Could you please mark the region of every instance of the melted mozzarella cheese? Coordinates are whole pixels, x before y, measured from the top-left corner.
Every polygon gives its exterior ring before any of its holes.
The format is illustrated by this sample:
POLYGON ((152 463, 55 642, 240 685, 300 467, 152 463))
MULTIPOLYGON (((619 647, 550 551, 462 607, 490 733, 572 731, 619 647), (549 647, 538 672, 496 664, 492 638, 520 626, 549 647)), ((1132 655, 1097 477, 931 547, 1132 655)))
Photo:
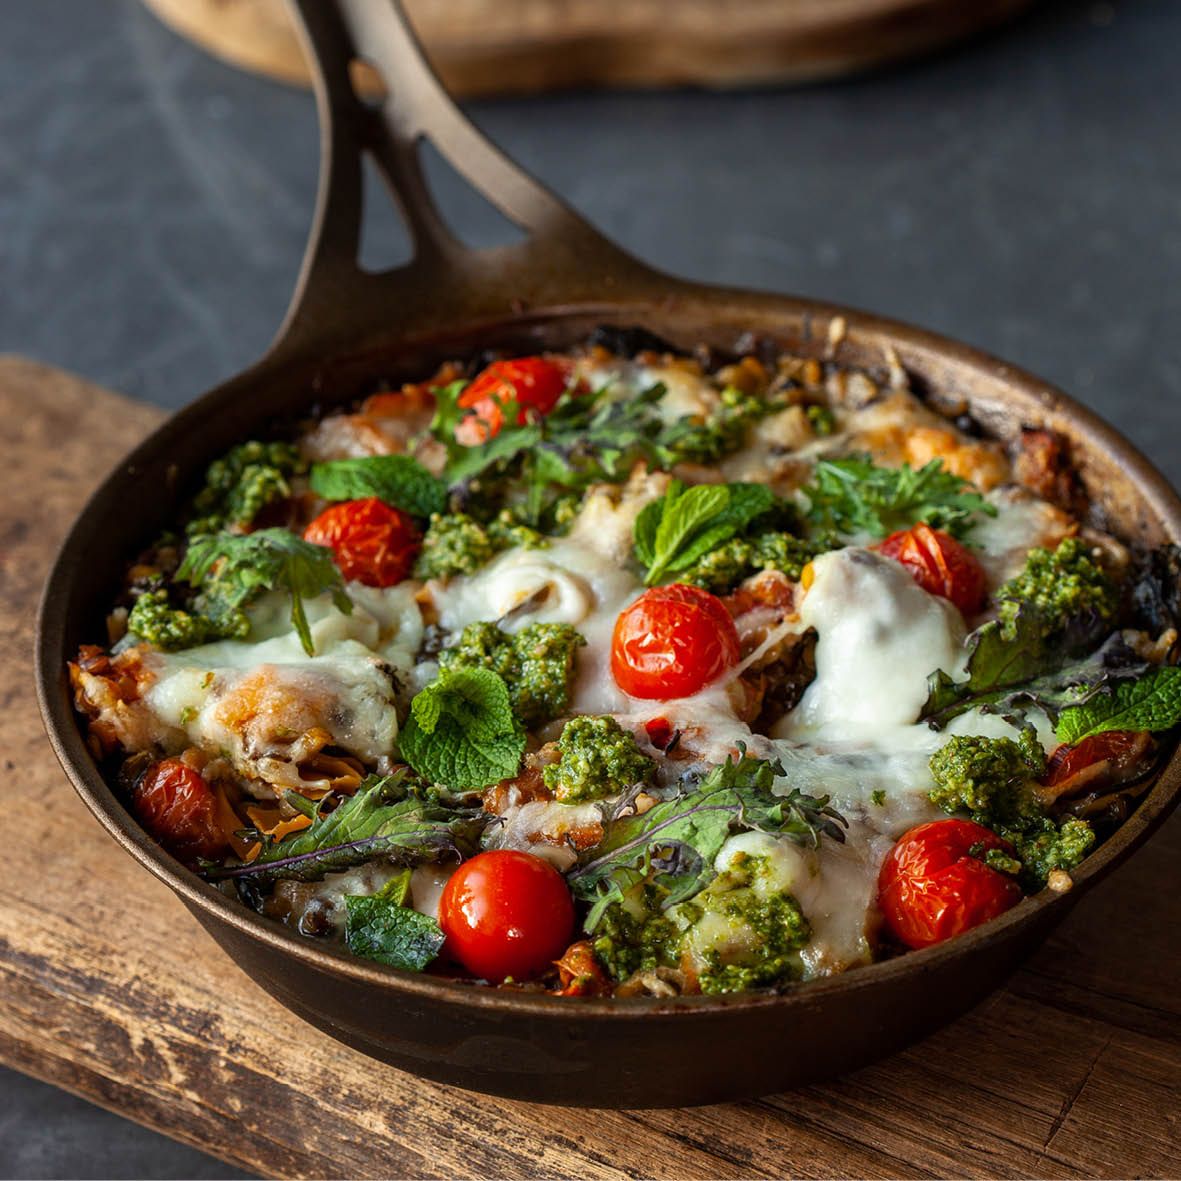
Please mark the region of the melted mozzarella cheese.
POLYGON ((720 404, 719 394, 709 380, 692 367, 674 362, 670 364, 648 364, 621 358, 614 358, 606 362, 581 362, 574 369, 595 391, 608 386, 610 398, 617 400, 633 397, 657 385, 662 385, 666 391, 653 407, 665 423, 673 423, 685 417, 701 418, 707 415, 720 404))
POLYGON ((875 739, 915 721, 928 695, 927 677, 937 669, 958 670, 963 660, 964 624, 950 604, 922 590, 902 566, 867 550, 851 548, 823 555, 813 562, 814 580, 801 604, 801 623, 817 630, 816 678, 795 710, 783 719, 774 736, 804 741, 875 739))
POLYGON ((294 739, 316 728, 327 732, 333 744, 369 763, 391 755, 398 731, 395 695, 398 677, 407 677, 422 636, 422 619, 409 586, 379 590, 350 583, 349 594, 355 607, 349 616, 336 609, 327 595, 306 603, 315 654, 308 657, 287 618, 287 604, 278 596, 268 596, 251 610, 253 642, 227 640, 170 653, 154 653, 150 659, 154 681, 144 694, 144 704, 163 725, 182 735, 187 743, 224 752, 244 775, 269 779, 265 760, 284 754, 294 739))
POLYGON ((1037 547, 1053 549, 1062 540, 1076 531, 1077 526, 1068 514, 1022 488, 1010 486, 990 492, 986 498, 997 510, 996 517, 976 516, 969 538, 987 574, 989 586, 992 590, 1021 571, 1030 549, 1037 547))
POLYGON ((594 840, 601 839, 602 813, 595 803, 565 804, 555 800, 532 800, 524 803, 510 805, 500 816, 500 822, 486 830, 484 845, 491 849, 511 849, 530 852, 549 861, 562 872, 571 868, 577 859, 577 852, 567 837, 578 830, 597 831, 594 840))

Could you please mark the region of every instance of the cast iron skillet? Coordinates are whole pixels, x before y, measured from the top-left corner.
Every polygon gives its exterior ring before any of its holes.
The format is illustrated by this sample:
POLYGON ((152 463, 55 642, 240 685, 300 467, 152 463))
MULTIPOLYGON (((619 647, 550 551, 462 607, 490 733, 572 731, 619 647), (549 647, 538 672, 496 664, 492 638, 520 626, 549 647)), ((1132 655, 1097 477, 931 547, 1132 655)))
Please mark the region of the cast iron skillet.
POLYGON ((1152 544, 1181 540, 1181 502, 1143 456, 1086 409, 1027 374, 955 342, 888 320, 803 299, 696 285, 656 272, 607 241, 484 140, 448 100, 391 0, 295 0, 314 61, 322 132, 322 175, 314 228, 291 310, 271 351, 252 369, 211 391, 164 424, 117 467, 90 500, 62 547, 44 593, 37 644, 38 689, 50 741, 79 795, 122 848, 171 888, 215 940, 249 975, 297 1014, 366 1054, 435 1079, 515 1097, 566 1104, 646 1107, 710 1102, 769 1092, 847 1071, 912 1042, 980 1001, 1062 920, 1079 895, 1127 857, 1171 810, 1181 785, 1181 760, 1174 756, 1129 820, 1077 872, 1071 893, 1028 898, 1008 914, 951 943, 800 987, 781 996, 692 997, 673 1000, 566 999, 501 991, 388 969, 326 948, 232 902, 177 864, 145 835, 99 775, 71 707, 64 667, 80 643, 104 634, 103 618, 126 560, 171 519, 212 456, 318 405, 349 401, 379 377, 394 381, 422 377, 438 362, 494 346, 534 351, 572 346, 600 323, 642 326, 687 349, 700 342, 730 350, 752 334, 804 355, 825 356, 834 320, 848 325, 838 359, 873 368, 895 354, 919 385, 949 402, 966 402, 986 429, 1003 439, 1026 425, 1051 427, 1069 437, 1097 512, 1127 538, 1152 544), (427 137, 465 178, 526 233, 519 244, 487 251, 468 250, 452 235, 425 186, 417 152, 427 137), (361 220, 361 160, 368 153, 387 180, 413 238, 414 261, 387 274, 364 273, 356 264, 361 220), (349 62, 363 55, 390 83, 390 98, 378 109, 357 100, 348 81, 349 62))

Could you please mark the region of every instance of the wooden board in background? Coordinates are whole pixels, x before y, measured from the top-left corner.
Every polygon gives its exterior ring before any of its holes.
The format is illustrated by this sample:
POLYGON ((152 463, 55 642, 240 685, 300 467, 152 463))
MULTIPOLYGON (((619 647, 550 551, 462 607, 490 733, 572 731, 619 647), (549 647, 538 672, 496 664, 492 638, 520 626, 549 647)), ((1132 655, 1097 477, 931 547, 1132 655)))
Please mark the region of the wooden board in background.
MULTIPOLYGON (((444 82, 457 95, 524 93, 588 86, 735 86, 804 81, 840 76, 931 51, 997 25, 1027 5, 1032 0, 405 0, 406 8, 444 82)), ((228 62, 286 81, 307 84, 309 77, 284 0, 144 0, 166 24, 228 62)), ((362 79, 367 90, 380 88, 371 70, 362 79)))
POLYGON ((0 555, 3 775, 7 840, 0 866, 0 1060, 225 1159, 268 1176, 577 1177, 1164 1177, 1181 1175, 1181 950, 1181 816, 1175 818, 1127 867, 1094 891, 1040 953, 982 1008, 904 1053, 840 1081, 751 1102, 688 1110, 604 1112, 557 1109, 487 1097, 423 1081, 366 1058, 302 1023, 251 983, 213 944, 170 893, 117 848, 74 795, 44 739, 33 696, 30 652, 34 607, 50 554, 96 478, 160 418, 160 413, 33 362, 0 358, 0 555))

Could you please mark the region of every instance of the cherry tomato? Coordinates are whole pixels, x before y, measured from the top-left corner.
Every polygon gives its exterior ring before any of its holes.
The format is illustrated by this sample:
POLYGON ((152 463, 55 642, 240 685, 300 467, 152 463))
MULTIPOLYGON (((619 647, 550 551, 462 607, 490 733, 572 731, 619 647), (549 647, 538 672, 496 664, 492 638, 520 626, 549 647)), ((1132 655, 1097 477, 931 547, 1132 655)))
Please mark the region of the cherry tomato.
POLYGON ((476 412, 462 420, 456 432, 457 441, 466 446, 476 445, 498 435, 504 424, 503 405, 515 401, 520 408, 517 417, 518 424, 526 423, 529 409, 543 416, 549 413, 567 386, 569 374, 568 366, 541 357, 535 356, 494 362, 486 367, 461 394, 457 405, 463 409, 471 409, 476 412))
POLYGON ((1087 768, 1102 764, 1109 764, 1109 770, 1119 773, 1139 763, 1150 748, 1147 732, 1109 731, 1085 738, 1075 745, 1063 744, 1056 748, 1048 762, 1046 772, 1041 781, 1045 786, 1052 787, 1060 785, 1087 768))
POLYGON ((614 629, 611 660, 613 678, 624 692, 636 698, 667 700, 692 695, 738 663, 741 653, 740 640, 733 620, 718 597, 698 588, 681 583, 647 590, 619 615, 614 629))
POLYGON ((920 523, 909 529, 893 533, 876 547, 880 553, 903 564, 921 587, 930 593, 948 599, 966 615, 974 614, 982 607, 986 594, 986 583, 983 568, 972 552, 948 534, 920 523))
POLYGON ((971 848, 1012 850, 1010 846, 989 829, 968 820, 948 819, 920 825, 903 835, 886 857, 879 876, 879 904, 892 935, 911 949, 931 946, 962 933, 1006 911, 1020 900, 1023 894, 1015 881, 969 853, 971 848))
POLYGON ((202 776, 179 759, 169 758, 155 763, 136 783, 131 794, 132 810, 146 830, 172 853, 183 860, 216 856, 226 847, 226 838, 217 822, 217 803, 213 791, 202 776))
POLYGON ((449 879, 440 898, 439 922, 447 938, 446 951, 473 975, 498 982, 510 977, 518 981, 541 973, 563 953, 569 944, 574 924, 574 908, 567 885, 559 872, 546 861, 531 854, 510 850, 496 850, 478 854, 461 865, 449 879))
POLYGON ((337 565, 346 579, 377 587, 389 587, 405 579, 410 573, 421 544, 421 536, 408 515, 376 498, 367 498, 334 504, 313 520, 304 531, 305 540, 331 548, 337 565))
POLYGON ((667 753, 678 733, 666 717, 660 716, 649 720, 644 724, 648 739, 655 748, 667 753))

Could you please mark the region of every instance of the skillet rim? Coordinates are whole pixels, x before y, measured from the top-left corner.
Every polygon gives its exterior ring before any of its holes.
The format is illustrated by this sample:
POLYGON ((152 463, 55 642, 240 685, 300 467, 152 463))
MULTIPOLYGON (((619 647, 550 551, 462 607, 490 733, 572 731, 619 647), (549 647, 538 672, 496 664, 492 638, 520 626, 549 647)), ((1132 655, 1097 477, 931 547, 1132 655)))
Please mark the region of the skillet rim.
MULTIPOLYGON (((35 631, 35 678, 41 714, 53 751, 75 790, 110 837, 190 908, 314 969, 396 994, 403 993, 444 1004, 549 1020, 637 1020, 694 1015, 701 1020, 735 1009, 784 1009, 839 993, 871 989, 876 982, 904 976, 920 976, 1041 921, 1055 926, 1079 897, 1137 850, 1181 800, 1181 748, 1175 747, 1131 815, 1072 875, 1073 887, 1062 895, 1043 889, 1000 917, 945 943, 789 987, 784 992, 660 998, 579 998, 497 988, 446 977, 411 973, 370 962, 315 942, 229 898, 177 862, 148 836, 104 779, 85 744, 65 681, 65 640, 73 552, 102 525, 101 499, 120 474, 154 453, 166 437, 191 425, 200 431, 202 417, 229 394, 293 363, 277 347, 252 367, 211 389, 165 419, 108 473, 90 495, 58 549, 42 594, 35 631)), ((1168 539, 1181 545, 1181 499, 1147 457, 1099 415, 1047 382, 988 353, 926 329, 849 307, 773 293, 719 287, 701 288, 670 277, 663 302, 649 290, 611 300, 527 309, 491 322, 458 324, 453 333, 472 335, 483 327, 515 328, 597 316, 605 320, 642 319, 659 306, 664 316, 681 296, 713 306, 718 323, 745 309, 779 312, 785 321, 842 318, 853 334, 881 338, 901 349, 937 357, 1004 385, 1004 398, 1070 422, 1088 449, 1119 463, 1139 498, 1157 518, 1168 539)), ((323 365, 350 356, 342 346, 323 365)), ((390 341, 388 351, 411 340, 390 341)))

